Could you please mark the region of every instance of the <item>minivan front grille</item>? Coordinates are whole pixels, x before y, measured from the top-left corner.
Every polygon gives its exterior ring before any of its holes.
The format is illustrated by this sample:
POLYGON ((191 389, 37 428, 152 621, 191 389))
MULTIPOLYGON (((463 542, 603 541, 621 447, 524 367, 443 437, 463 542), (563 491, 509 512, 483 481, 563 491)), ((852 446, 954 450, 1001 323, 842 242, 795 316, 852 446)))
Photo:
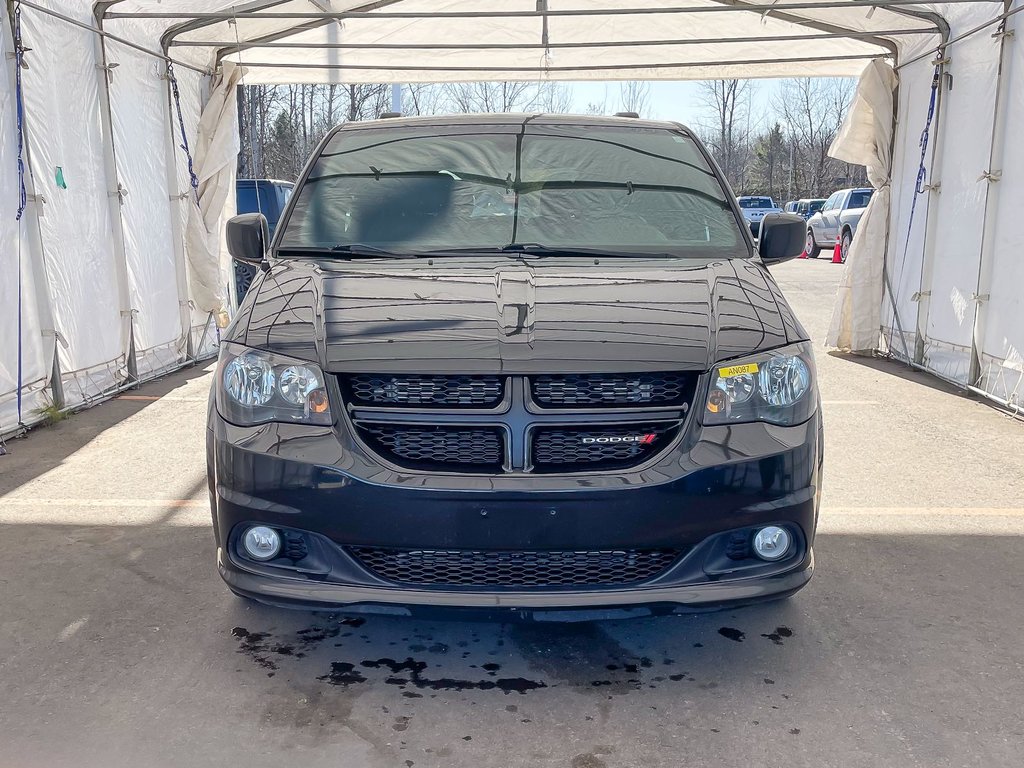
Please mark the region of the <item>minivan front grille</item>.
POLYGON ((681 404, 687 400, 695 383, 695 376, 677 372, 661 373, 542 375, 531 377, 531 388, 533 399, 542 406, 555 408, 663 406, 681 404))
POLYGON ((583 469, 609 469, 625 467, 642 463, 660 452, 677 430, 676 425, 633 425, 609 427, 587 425, 583 427, 572 426, 540 427, 533 432, 531 459, 534 470, 538 472, 579 471, 583 469))
POLYGON ((414 468, 441 471, 501 471, 504 458, 504 443, 500 428, 465 428, 442 426, 399 425, 359 425, 359 433, 376 451, 397 464, 414 468))
POLYGON ((400 549, 372 547, 352 547, 348 550, 371 572, 387 581, 414 586, 459 587, 483 587, 521 589, 558 587, 575 588, 621 586, 647 581, 667 570, 683 552, 672 549, 637 550, 557 551, 513 550, 509 551, 400 549))
POLYGON ((468 407, 494 407, 500 403, 504 395, 505 377, 494 375, 424 375, 354 374, 340 379, 348 400, 354 404, 368 406, 406 406, 463 408, 468 407))
POLYGON ((647 463, 665 451, 682 430, 700 376, 696 372, 600 374, 502 375, 466 374, 338 374, 337 379, 357 437, 371 451, 401 469, 462 474, 541 473, 584 473, 627 470, 647 463))

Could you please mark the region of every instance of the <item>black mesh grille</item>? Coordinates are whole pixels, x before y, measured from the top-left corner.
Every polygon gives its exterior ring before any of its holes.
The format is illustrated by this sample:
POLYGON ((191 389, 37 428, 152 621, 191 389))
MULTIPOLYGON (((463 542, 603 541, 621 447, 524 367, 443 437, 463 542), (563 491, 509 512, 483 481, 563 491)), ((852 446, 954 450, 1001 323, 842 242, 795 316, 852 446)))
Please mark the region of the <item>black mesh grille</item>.
POLYGON ((532 462, 536 471, 546 471, 621 468, 640 464, 660 451, 676 432, 676 425, 636 425, 605 427, 600 426, 539 428, 533 433, 532 448, 532 462))
POLYGON ((541 375, 530 378, 533 399, 541 405, 551 407, 579 407, 596 406, 619 407, 642 406, 666 406, 687 402, 694 380, 685 373, 662 373, 541 375))
POLYGON ((500 376, 478 375, 411 375, 355 374, 342 379, 349 401, 357 405, 447 407, 492 407, 501 402, 504 392, 504 378, 500 376))
POLYGON ((374 425, 359 425, 359 433, 375 450, 399 464, 416 468, 445 470, 451 468, 460 471, 500 471, 503 463, 504 443, 500 430, 496 428, 475 428, 374 425))
POLYGON ((607 586, 630 584, 649 580, 668 568, 682 552, 678 550, 539 551, 419 550, 356 547, 349 549, 368 570, 389 581, 405 584, 462 587, 531 588, 607 586))

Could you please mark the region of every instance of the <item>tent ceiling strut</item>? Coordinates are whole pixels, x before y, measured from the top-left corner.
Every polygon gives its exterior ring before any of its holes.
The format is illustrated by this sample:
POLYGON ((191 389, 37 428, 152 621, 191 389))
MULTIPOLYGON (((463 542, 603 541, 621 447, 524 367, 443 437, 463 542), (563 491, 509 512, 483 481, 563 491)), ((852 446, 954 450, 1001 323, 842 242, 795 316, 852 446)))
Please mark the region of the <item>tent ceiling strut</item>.
MULTIPOLYGON (((259 42, 251 41, 242 46, 247 49, 262 48, 303 49, 339 49, 366 50, 385 49, 408 50, 495 50, 633 47, 699 45, 726 43, 743 43, 777 41, 781 42, 794 41, 825 40, 837 38, 862 39, 883 36, 934 34, 934 28, 915 28, 898 30, 884 30, 873 32, 826 32, 778 36, 764 35, 760 36, 673 39, 650 40, 543 43, 533 44, 509 43, 454 44, 450 43, 385 43, 259 42)), ((170 43, 170 47, 235 47, 235 41, 187 41, 175 40, 170 43)), ((290 30, 288 35, 306 30, 290 30)))
POLYGON ((693 62, 565 66, 534 66, 526 67, 504 66, 487 67, 473 66, 404 66, 359 64, 349 65, 322 63, 288 63, 243 61, 244 66, 251 68, 377 71, 414 72, 512 72, 542 74, 548 72, 605 71, 712 67, 800 63, 869 60, 880 58, 890 58, 890 54, 883 53, 833 56, 729 60, 693 62))
MULTIPOLYGON (((731 4, 709 6, 561 9, 505 11, 399 11, 374 12, 368 11, 308 12, 267 12, 239 9, 214 12, 129 12, 105 11, 104 16, 109 19, 123 18, 180 19, 224 21, 231 19, 287 20, 292 19, 379 19, 411 20, 424 19, 526 18, 589 16, 658 15, 711 13, 734 11, 755 11, 774 14, 781 11, 863 8, 867 10, 874 8, 886 9, 920 5, 922 0, 822 0, 816 3, 805 0, 794 2, 731 4)), ((1000 0, 943 0, 948 4, 975 4, 979 2, 996 2, 1000 0)))

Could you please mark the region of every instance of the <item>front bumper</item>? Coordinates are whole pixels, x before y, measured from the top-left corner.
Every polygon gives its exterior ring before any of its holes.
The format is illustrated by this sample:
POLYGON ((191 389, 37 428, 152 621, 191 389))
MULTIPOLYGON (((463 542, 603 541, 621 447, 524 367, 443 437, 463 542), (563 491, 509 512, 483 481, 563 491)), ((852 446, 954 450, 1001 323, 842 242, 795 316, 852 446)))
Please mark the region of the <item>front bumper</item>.
POLYGON ((798 591, 811 577, 821 461, 821 429, 818 415, 795 427, 748 424, 699 429, 653 464, 630 472, 555 476, 510 476, 430 475, 389 470, 336 430, 274 423, 248 429, 231 425, 212 411, 208 436, 209 477, 220 573, 232 591, 267 603, 315 608, 340 607, 383 610, 413 606, 529 611, 596 610, 642 606, 664 610, 697 609, 776 598, 798 591), (653 579, 626 586, 526 589, 415 586, 393 582, 367 569, 349 548, 358 546, 442 550, 562 550, 677 549, 683 553, 671 567, 653 579), (309 533, 323 541, 321 568, 315 573, 252 562, 239 553, 238 530, 254 522, 309 533), (780 563, 758 563, 729 572, 706 572, 711 544, 726 531, 779 523, 795 532, 796 546, 780 563))

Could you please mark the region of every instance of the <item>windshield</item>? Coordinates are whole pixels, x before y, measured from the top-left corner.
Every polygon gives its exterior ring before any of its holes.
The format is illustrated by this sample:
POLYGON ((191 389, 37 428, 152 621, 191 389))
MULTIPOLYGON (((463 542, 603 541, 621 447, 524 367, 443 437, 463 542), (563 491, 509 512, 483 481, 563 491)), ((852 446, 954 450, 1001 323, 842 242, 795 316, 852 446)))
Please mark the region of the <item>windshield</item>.
POLYGON ((856 190, 851 193, 848 208, 854 209, 866 207, 872 196, 873 190, 856 190))
POLYGON ((813 200, 809 202, 809 207, 808 209, 810 213, 814 213, 822 209, 825 202, 825 200, 822 199, 818 200, 813 200))
POLYGON ((740 208, 747 209, 770 209, 776 207, 774 202, 771 198, 763 197, 742 197, 738 200, 740 208))
POLYGON ((544 248, 634 254, 662 254, 722 258, 747 257, 749 253, 725 191, 692 138, 682 131, 648 127, 526 123, 482 125, 420 125, 338 131, 329 142, 302 185, 277 248, 343 250, 348 246, 377 248, 398 253, 422 253, 451 250, 494 250, 522 244, 544 248))

